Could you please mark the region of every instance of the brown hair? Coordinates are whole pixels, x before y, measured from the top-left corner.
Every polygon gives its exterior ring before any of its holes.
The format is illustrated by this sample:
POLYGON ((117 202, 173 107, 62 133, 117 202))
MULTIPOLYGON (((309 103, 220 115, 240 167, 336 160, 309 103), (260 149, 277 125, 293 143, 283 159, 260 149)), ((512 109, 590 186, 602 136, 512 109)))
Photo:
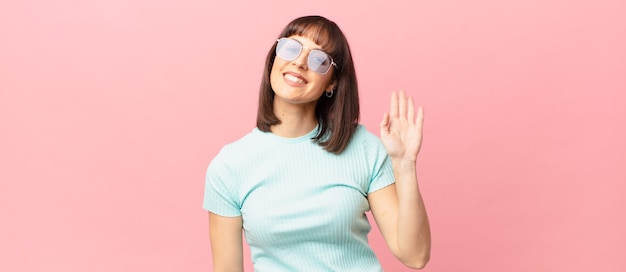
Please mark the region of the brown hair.
MULTIPOLYGON (((283 29, 278 38, 296 35, 307 37, 319 44, 333 59, 337 65, 331 80, 335 82, 334 96, 328 98, 323 94, 317 102, 316 113, 320 127, 316 136, 312 139, 328 151, 338 154, 344 150, 357 127, 359 120, 359 104, 358 91, 355 68, 347 40, 340 28, 333 22, 321 16, 305 16, 293 20, 283 29)), ((276 42, 267 54, 265 68, 260 88, 258 113, 257 114, 257 126, 261 131, 270 132, 270 127, 281 122, 274 113, 273 106, 274 92, 270 83, 270 74, 274 63, 276 42)))

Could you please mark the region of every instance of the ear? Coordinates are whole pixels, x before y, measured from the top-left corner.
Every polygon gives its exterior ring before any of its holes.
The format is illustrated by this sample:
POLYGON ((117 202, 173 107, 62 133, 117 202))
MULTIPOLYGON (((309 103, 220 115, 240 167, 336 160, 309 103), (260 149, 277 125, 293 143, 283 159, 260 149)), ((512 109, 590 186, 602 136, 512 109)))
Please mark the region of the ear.
POLYGON ((336 81, 334 80, 332 80, 328 85, 326 89, 326 92, 330 92, 335 90, 336 86, 336 81))

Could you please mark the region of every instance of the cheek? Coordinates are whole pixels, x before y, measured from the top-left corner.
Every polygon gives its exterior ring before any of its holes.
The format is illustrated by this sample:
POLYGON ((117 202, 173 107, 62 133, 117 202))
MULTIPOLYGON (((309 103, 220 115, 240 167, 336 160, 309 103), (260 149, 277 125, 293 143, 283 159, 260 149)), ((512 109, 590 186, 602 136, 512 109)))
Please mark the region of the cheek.
POLYGON ((317 82, 319 82, 319 85, 324 88, 324 89, 328 87, 331 82, 331 77, 329 76, 320 76, 317 82))

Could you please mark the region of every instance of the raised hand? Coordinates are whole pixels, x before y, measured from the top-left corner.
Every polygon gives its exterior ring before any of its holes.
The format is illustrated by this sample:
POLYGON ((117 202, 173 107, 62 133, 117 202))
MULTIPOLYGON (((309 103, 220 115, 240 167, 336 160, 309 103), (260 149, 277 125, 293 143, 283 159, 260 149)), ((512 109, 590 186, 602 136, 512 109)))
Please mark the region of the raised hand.
POLYGON ((393 160, 398 159, 402 159, 416 161, 422 142, 422 134, 424 114, 423 108, 419 107, 416 114, 413 98, 407 97, 405 91, 402 90, 398 93, 394 91, 391 95, 390 112, 385 114, 380 124, 380 138, 389 155, 393 160))

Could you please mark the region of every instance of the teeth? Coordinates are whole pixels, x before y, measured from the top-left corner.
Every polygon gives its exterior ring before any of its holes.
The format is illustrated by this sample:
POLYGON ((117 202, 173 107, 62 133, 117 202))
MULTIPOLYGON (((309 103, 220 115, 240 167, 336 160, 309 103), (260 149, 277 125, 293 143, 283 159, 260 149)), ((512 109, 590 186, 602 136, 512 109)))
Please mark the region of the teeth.
POLYGON ((294 82, 302 84, 306 83, 305 82, 304 80, 295 76, 288 74, 286 74, 285 77, 286 79, 291 81, 294 82))

